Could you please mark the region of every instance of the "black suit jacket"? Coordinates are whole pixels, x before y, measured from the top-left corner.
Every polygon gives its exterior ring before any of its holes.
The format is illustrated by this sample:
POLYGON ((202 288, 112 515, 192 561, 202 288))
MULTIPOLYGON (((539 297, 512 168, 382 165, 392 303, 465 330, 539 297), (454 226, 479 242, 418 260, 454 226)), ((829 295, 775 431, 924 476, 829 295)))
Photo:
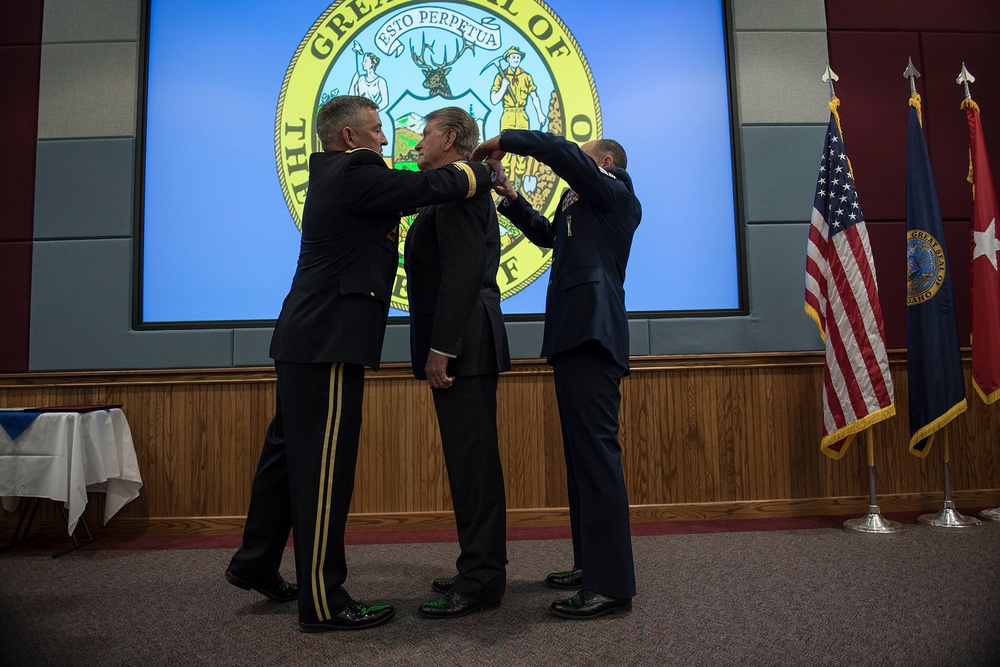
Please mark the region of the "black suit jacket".
POLYGON ((629 336, 623 284, 633 236, 641 218, 641 206, 633 191, 631 179, 623 168, 602 169, 575 144, 553 134, 534 131, 506 130, 500 138, 500 147, 506 151, 534 157, 548 166, 571 187, 559 201, 554 222, 549 221, 531 207, 522 195, 509 205, 502 204, 499 208, 535 245, 553 248, 553 258, 546 300, 545 325, 541 355, 548 359, 560 352, 570 350, 594 339, 611 352, 617 364, 628 370, 629 336))
POLYGON ((300 254, 290 292, 285 299, 271 340, 270 355, 275 360, 298 363, 345 362, 378 368, 392 289, 398 265, 398 224, 403 210, 472 196, 490 190, 489 168, 482 164, 460 164, 420 173, 388 168, 381 155, 367 148, 349 151, 313 153, 310 158, 309 186, 303 212, 300 254))
POLYGON ((471 198, 422 208, 408 232, 404 256, 410 312, 411 359, 415 377, 426 380, 424 369, 430 349, 456 356, 448 363, 448 374, 454 377, 500 372, 510 369, 510 354, 500 304, 500 291, 496 282, 500 253, 498 220, 490 191, 484 191, 471 198))

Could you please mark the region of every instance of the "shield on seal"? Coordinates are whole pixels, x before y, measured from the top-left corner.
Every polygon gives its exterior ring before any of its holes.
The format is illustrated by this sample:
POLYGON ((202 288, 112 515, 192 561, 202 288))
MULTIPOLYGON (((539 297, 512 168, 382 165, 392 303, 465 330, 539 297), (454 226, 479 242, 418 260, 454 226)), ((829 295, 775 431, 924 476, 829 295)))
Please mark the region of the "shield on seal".
POLYGON ((468 89, 454 98, 435 97, 417 97, 408 90, 398 97, 394 103, 385 111, 391 121, 392 167, 418 171, 415 147, 422 137, 426 115, 435 110, 448 106, 459 107, 470 113, 479 128, 479 140, 484 140, 484 125, 492 109, 472 89, 468 89))

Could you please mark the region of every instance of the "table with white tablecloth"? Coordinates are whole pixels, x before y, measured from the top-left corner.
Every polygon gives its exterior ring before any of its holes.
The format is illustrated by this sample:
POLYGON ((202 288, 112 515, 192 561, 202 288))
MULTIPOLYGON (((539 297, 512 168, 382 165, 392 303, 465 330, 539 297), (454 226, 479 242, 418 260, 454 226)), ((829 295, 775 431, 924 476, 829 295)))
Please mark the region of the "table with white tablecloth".
POLYGON ((88 502, 88 491, 105 493, 104 525, 125 505, 138 497, 142 482, 129 425, 121 409, 117 407, 84 406, 76 408, 0 409, 0 496, 4 508, 10 512, 17 508, 19 497, 46 498, 63 503, 66 509, 68 533, 72 536, 88 502))

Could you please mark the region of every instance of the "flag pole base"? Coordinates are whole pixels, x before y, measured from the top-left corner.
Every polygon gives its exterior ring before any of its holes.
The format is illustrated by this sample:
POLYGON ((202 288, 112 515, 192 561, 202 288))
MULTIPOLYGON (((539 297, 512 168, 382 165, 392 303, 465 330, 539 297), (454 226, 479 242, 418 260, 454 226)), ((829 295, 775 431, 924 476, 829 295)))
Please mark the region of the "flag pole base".
POLYGON ((1000 521, 1000 507, 984 510, 979 513, 979 518, 989 521, 1000 521))
POLYGON ((846 520, 843 525, 844 529, 847 530, 865 533, 888 534, 902 531, 904 528, 900 523, 886 519, 880 514, 878 505, 869 505, 869 514, 864 517, 846 520))
POLYGON ((943 510, 936 514, 925 514, 918 517, 918 522, 936 527, 947 528, 964 528, 981 525, 981 521, 973 517, 967 517, 955 510, 953 501, 946 501, 943 510))

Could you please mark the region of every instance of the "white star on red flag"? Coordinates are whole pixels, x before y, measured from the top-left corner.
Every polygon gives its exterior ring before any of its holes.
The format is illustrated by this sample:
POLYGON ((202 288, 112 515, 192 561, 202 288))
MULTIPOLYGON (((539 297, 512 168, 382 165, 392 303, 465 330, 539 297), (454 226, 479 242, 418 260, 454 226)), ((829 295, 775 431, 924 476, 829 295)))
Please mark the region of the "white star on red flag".
POLYGON ((996 221, 994 217, 984 232, 975 231, 973 232, 975 246, 973 256, 973 261, 982 256, 986 256, 996 271, 998 267, 997 260, 997 253, 1000 248, 1000 243, 996 236, 996 221))

